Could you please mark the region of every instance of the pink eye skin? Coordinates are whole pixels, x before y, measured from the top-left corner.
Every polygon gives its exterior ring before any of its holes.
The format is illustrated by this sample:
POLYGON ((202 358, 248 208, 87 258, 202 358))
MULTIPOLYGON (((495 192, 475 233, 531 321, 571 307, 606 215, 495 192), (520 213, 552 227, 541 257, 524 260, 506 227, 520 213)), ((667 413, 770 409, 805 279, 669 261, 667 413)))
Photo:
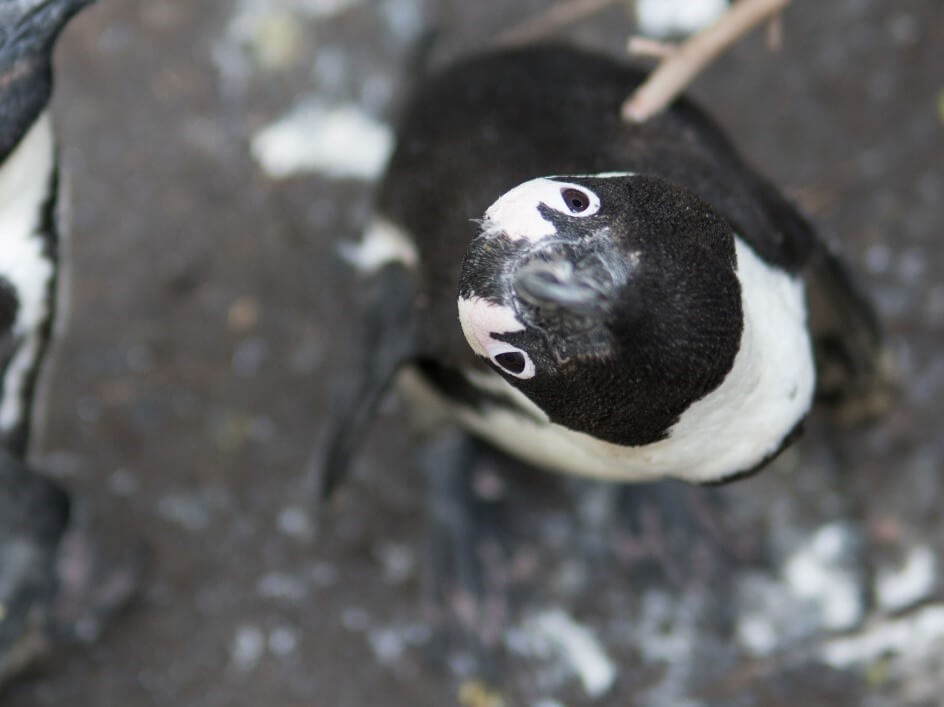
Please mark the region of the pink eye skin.
POLYGON ((527 353, 507 343, 494 340, 488 351, 488 357, 492 363, 504 372, 516 378, 524 380, 532 378, 537 372, 533 361, 527 353))
POLYGON ((522 352, 510 351, 499 354, 495 356, 495 362, 506 371, 514 375, 520 374, 525 370, 526 364, 526 360, 522 352))
POLYGON ((511 344, 495 337, 505 334, 522 331, 526 328, 517 318, 516 312, 512 308, 472 295, 467 297, 460 296, 457 301, 460 326, 470 347, 478 355, 487 359, 502 372, 522 380, 533 377, 536 372, 534 362, 526 352, 511 344))
POLYGON ((573 217, 582 218, 590 217, 600 212, 601 204, 599 196, 591 190, 579 184, 563 181, 548 181, 545 187, 545 193, 544 202, 560 212, 573 217), (547 193, 551 189, 556 190, 556 194, 547 193))
POLYGON ((484 234, 503 234, 515 241, 525 241, 537 243, 556 234, 556 228, 542 213, 542 206, 574 218, 587 218, 599 213, 601 206, 600 198, 594 191, 578 183, 549 177, 533 179, 518 185, 501 195, 486 211, 482 226, 484 234))

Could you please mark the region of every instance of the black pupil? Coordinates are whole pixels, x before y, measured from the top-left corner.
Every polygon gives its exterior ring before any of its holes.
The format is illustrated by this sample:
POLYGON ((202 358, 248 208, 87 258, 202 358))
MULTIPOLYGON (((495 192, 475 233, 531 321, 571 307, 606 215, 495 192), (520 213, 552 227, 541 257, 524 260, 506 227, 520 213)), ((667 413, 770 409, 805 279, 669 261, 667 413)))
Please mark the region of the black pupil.
POLYGON ((520 374, 525 368, 526 362, 523 353, 511 351, 512 352, 504 352, 496 355, 495 360, 501 367, 513 374, 520 374))
POLYGON ((567 206, 572 213, 579 213, 585 211, 589 205, 589 199, 582 191, 572 188, 562 189, 562 195, 567 206))

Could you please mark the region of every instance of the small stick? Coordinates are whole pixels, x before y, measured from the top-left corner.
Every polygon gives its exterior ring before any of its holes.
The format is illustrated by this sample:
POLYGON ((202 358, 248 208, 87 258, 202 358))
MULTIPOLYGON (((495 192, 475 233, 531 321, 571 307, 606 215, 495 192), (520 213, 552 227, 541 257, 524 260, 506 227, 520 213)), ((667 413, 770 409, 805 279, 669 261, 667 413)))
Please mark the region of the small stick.
POLYGON ((768 48, 772 51, 778 51, 782 49, 783 37, 783 28, 782 17, 779 15, 774 15, 767 25, 766 40, 768 48))
POLYGON ((630 37, 627 43, 627 52, 632 55, 636 56, 649 57, 664 59, 677 53, 679 46, 675 43, 662 41, 643 36, 634 35, 630 37))
POLYGON ((717 22, 694 35, 682 44, 677 52, 663 60, 640 87, 621 106, 621 117, 628 122, 643 122, 662 110, 690 83, 692 79, 726 48, 759 23, 783 10, 791 0, 741 0, 733 5, 717 22))
POLYGON ((502 45, 520 45, 553 34, 569 24, 579 21, 588 16, 601 11, 616 3, 619 0, 563 0, 555 4, 539 15, 530 18, 502 33, 497 37, 497 42, 502 45))

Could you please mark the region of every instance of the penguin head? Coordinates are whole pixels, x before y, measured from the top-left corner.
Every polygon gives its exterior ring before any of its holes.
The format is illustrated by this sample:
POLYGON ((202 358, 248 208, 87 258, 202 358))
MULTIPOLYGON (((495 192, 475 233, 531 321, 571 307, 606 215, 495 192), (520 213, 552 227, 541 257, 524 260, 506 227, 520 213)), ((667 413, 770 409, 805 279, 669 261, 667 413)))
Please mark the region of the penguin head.
POLYGON ((556 423, 606 441, 626 445, 643 445, 663 439, 688 406, 718 386, 731 369, 740 344, 743 323, 734 236, 730 226, 701 198, 674 183, 655 177, 617 173, 588 176, 536 178, 504 193, 486 212, 481 232, 468 246, 461 273, 458 304, 460 324, 472 350, 556 423))
POLYGON ((4 158, 16 144, 48 102, 51 90, 50 54, 56 39, 68 20, 83 7, 95 0, 0 0, 0 158, 4 158))

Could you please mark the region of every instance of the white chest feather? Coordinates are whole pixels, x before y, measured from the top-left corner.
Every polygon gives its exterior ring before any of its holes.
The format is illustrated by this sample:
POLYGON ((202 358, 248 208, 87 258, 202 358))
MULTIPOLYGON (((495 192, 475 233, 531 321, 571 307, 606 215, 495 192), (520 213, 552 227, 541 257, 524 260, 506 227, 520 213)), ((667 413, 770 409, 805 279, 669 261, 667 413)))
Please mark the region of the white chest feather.
POLYGON ((736 246, 744 315, 742 341, 730 373, 718 388, 691 405, 671 429, 667 439, 645 446, 624 448, 550 422, 545 414, 526 397, 496 374, 469 373, 470 381, 506 398, 527 415, 491 406, 480 411, 452 406, 452 414, 467 428, 514 455, 549 469, 617 481, 641 481, 673 477, 695 482, 714 480, 750 469, 774 452, 811 406, 815 380, 814 364, 807 328, 803 282, 767 265, 738 237, 736 246))
POLYGON ((12 285, 18 298, 18 308, 12 334, 21 341, 7 367, 0 402, 0 431, 9 429, 17 424, 26 411, 22 410, 21 391, 28 375, 35 365, 41 343, 38 328, 49 315, 49 283, 54 274, 54 265, 43 253, 44 242, 40 232, 43 204, 47 198, 52 172, 55 167, 53 138, 49 116, 44 112, 0 168, 0 276, 12 285))

